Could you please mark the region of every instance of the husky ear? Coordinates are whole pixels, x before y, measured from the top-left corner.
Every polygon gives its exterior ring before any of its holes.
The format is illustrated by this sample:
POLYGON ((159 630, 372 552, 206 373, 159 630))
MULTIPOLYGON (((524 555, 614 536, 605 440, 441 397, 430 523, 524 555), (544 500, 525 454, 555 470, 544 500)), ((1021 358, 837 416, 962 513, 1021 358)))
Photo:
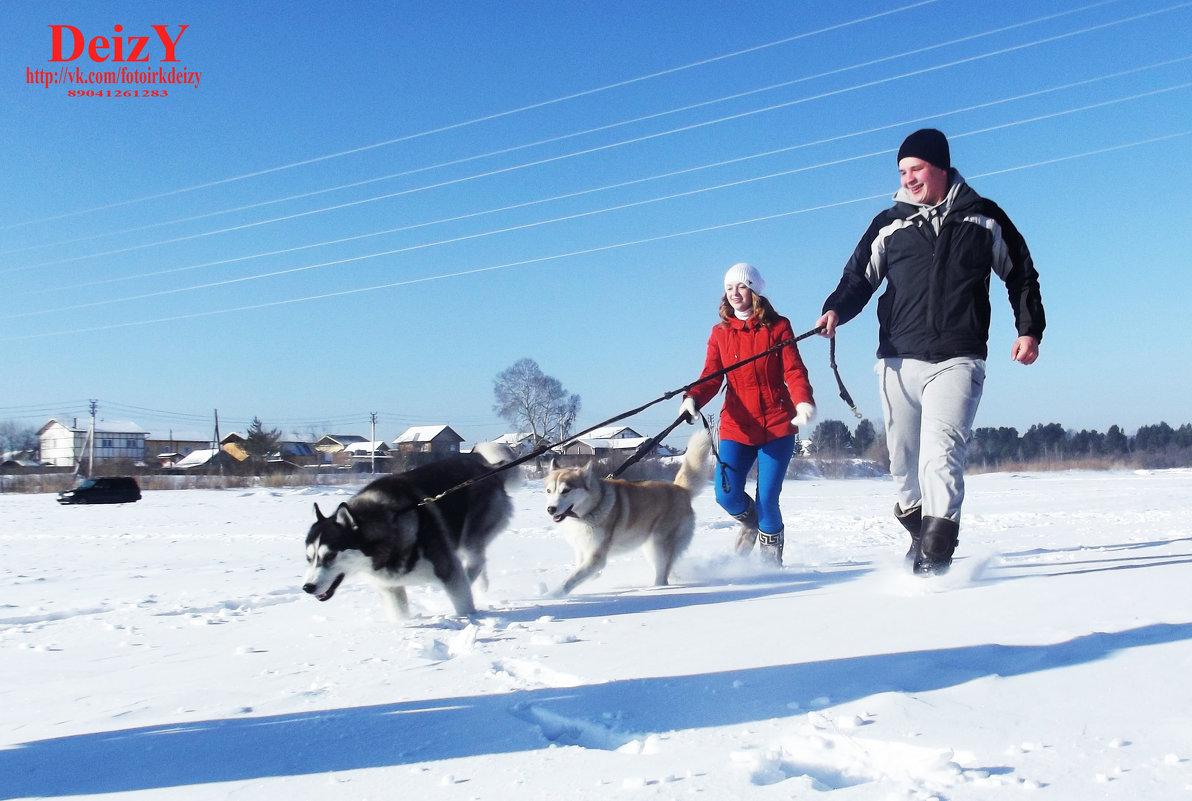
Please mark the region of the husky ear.
POLYGON ((326 518, 322 513, 316 501, 313 505, 317 521, 320 522, 324 521, 326 518))
POLYGON ((336 511, 335 518, 336 523, 348 529, 356 529, 357 525, 349 507, 345 503, 341 503, 336 511))
POLYGON ((553 471, 561 469, 561 467, 557 459, 557 458, 552 457, 550 465, 550 470, 553 471))

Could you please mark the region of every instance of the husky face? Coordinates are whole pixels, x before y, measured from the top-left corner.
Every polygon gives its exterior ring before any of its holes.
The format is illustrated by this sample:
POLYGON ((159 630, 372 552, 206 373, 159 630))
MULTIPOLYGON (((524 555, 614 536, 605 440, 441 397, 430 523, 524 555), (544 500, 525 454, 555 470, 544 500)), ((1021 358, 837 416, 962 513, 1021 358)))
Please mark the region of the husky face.
POLYGON ((556 461, 552 461, 551 469, 545 480, 545 489, 547 497, 547 512, 557 524, 570 517, 575 518, 582 517, 591 507, 592 490, 594 478, 591 463, 582 468, 561 468, 556 461))
POLYGON ((306 538, 306 556, 308 567, 304 579, 303 590, 321 601, 327 601, 332 597, 348 574, 362 569, 369 561, 365 554, 352 545, 357 538, 357 528, 350 509, 343 503, 332 517, 324 516, 316 503, 315 507, 316 521, 311 527, 306 538))

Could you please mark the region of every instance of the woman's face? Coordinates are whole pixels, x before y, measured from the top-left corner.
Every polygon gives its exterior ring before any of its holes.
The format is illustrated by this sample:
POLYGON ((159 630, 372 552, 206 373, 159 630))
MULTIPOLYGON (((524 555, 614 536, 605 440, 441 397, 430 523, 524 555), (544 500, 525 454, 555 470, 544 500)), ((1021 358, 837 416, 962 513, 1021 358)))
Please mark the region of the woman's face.
POLYGON ((727 284, 725 288, 725 295, 730 305, 736 312, 747 312, 752 311, 753 305, 753 294, 746 284, 740 282, 733 284, 727 284))

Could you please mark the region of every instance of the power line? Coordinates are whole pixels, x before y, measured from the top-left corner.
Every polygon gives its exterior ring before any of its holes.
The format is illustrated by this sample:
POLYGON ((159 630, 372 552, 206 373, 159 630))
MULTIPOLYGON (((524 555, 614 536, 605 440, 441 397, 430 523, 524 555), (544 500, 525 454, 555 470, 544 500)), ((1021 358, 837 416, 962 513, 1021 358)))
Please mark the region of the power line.
MULTIPOLYGON (((888 197, 888 191, 877 194, 760 216, 644 238, 500 264, 411 279, 296 298, 264 302, 216 310, 209 310, 160 318, 0 338, 0 342, 11 342, 65 335, 73 335, 187 320, 219 315, 244 312, 365 293, 456 277, 461 277, 613 250, 779 219, 888 197)), ((1132 142, 1030 163, 972 176, 978 178, 1069 161, 1166 141, 1192 134, 1192 129, 1132 142)), ((880 151, 887 154, 892 150, 880 151)))
MULTIPOLYGON (((72 284, 75 290, 97 286, 174 274, 356 241, 499 213, 636 185, 822 145, 842 141, 846 139, 912 125, 1053 93, 1192 60, 1192 56, 1184 56, 1155 63, 954 109, 775 149, 630 180, 489 209, 330 240, 150 272, 72 284)), ((116 303, 220 285, 207 284, 199 286, 49 309, 5 315, 0 315, 0 319, 16 319, 116 303)), ((1112 103, 1122 102, 1182 88, 1187 85, 1179 85, 1057 113, 1070 113, 1112 103)), ((60 287, 48 287, 38 290, 10 295, 15 298, 60 291, 60 287)), ((232 279, 229 283, 273 275, 266 274, 240 279, 232 279)), ((425 244, 421 247, 443 244, 454 240, 448 240, 425 244)), ((504 229, 487 233, 501 233, 504 229)))
POLYGON ((154 200, 235 182, 325 161, 463 128, 627 86, 740 56, 900 13, 912 9, 932 4, 940 0, 921 0, 904 6, 762 44, 594 88, 453 124, 342 151, 201 184, 45 218, 2 226, 0 230, 4 230, 73 217, 92 212, 154 200))
MULTIPOLYGON (((0 319, 11 319, 60 313, 160 297, 266 279, 404 253, 603 214, 777 178, 860 160, 892 152, 890 148, 880 150, 713 185, 598 209, 430 242, 361 255, 184 287, 163 290, 49 309, 4 316, 0 319)), ((999 124, 973 131, 953 134, 954 139, 1044 120, 1163 94, 1192 87, 1192 81, 1181 84, 999 124)), ((1088 83, 1083 81, 1053 89, 1033 92, 1020 96, 899 122, 808 144, 794 146, 769 153, 782 152, 868 133, 919 123, 967 111, 1088 83)))
MULTIPOLYGON (((446 161, 340 185, 211 212, 77 238, 40 243, 23 248, 0 252, 5 255, 83 242, 200 220, 359 187, 442 168, 463 164, 584 136, 767 92, 909 57, 1075 14, 1121 0, 1102 0, 1094 4, 1051 14, 1029 20, 862 62, 705 101, 549 138, 446 161)), ((54 265, 75 259, 29 265, 22 269, 54 265)))
POLYGON ((200 239, 308 217, 461 184, 623 147, 796 106, 935 72, 1102 30, 1191 6, 1192 2, 1182 2, 1174 5, 1095 25, 927 67, 921 68, 767 106, 567 153, 442 181, 333 205, 183 236, 9 269, 4 272, 12 272, 71 263, 86 259, 104 257, 200 239))

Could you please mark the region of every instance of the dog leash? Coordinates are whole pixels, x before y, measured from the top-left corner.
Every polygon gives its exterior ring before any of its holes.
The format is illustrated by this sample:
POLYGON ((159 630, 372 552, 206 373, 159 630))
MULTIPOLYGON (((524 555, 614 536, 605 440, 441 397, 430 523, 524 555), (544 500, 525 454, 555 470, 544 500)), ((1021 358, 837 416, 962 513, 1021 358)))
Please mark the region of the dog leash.
MULTIPOLYGON (((619 467, 613 472, 608 474, 607 478, 613 479, 618 477, 630 467, 646 456, 679 425, 686 422, 691 422, 685 414, 681 414, 678 418, 658 434, 641 443, 630 457, 619 467)), ((710 436, 714 435, 709 422, 702 412, 696 412, 710 436)), ((711 436, 711 450, 718 463, 720 463, 715 436, 711 436)))
MULTIPOLYGON (((448 495, 525 463, 559 447, 575 442, 591 432, 636 415, 652 406, 686 392, 700 384, 721 378, 728 373, 822 332, 825 327, 819 326, 801 334, 778 343, 765 350, 668 392, 635 408, 609 418, 557 443, 543 445, 522 456, 495 467, 486 473, 449 488, 434 496, 426 498, 408 509, 401 509, 398 513, 436 502, 448 495)), ((835 337, 830 339, 830 364, 841 392, 841 397, 859 419, 860 414, 844 386, 837 367, 835 356, 835 337)), ((655 445, 688 418, 681 414, 677 420, 652 440, 655 445)), ((649 448, 642 449, 650 443, 643 443, 627 463, 617 470, 618 474, 644 456, 649 448)), ((713 451, 719 463, 718 451, 713 447, 713 451)), ((705 425, 709 425, 707 419, 700 413, 705 425)))
MULTIPOLYGON (((681 423, 690 422, 686 414, 682 414, 658 434, 641 443, 630 457, 614 471, 608 474, 607 478, 611 479, 616 478, 647 455, 681 423)), ((863 418, 842 380, 836 359, 836 340, 833 336, 829 341, 829 363, 837 384, 840 397, 858 419, 863 418)), ((729 493, 728 472, 732 468, 720 459, 715 437, 708 420, 701 411, 697 413, 705 428, 711 436, 712 452, 718 465, 725 469, 720 470, 723 490, 729 493)), ((789 345, 809 335, 805 333, 801 338, 785 341, 769 350, 773 351, 789 345)), ((740 362, 725 370, 735 369, 747 362, 740 362)), ((808 334, 813 334, 823 330, 818 328, 808 334)))
POLYGON ((858 409, 851 396, 844 384, 839 371, 836 360, 836 339, 834 335, 829 341, 830 342, 829 351, 829 363, 838 386, 839 395, 842 400, 850 409, 857 419, 861 419, 862 415, 858 409))
POLYGON ((642 459, 679 425, 687 420, 686 414, 681 414, 678 418, 659 433, 639 445, 631 456, 619 467, 606 477, 610 479, 617 478, 630 467, 642 459))

